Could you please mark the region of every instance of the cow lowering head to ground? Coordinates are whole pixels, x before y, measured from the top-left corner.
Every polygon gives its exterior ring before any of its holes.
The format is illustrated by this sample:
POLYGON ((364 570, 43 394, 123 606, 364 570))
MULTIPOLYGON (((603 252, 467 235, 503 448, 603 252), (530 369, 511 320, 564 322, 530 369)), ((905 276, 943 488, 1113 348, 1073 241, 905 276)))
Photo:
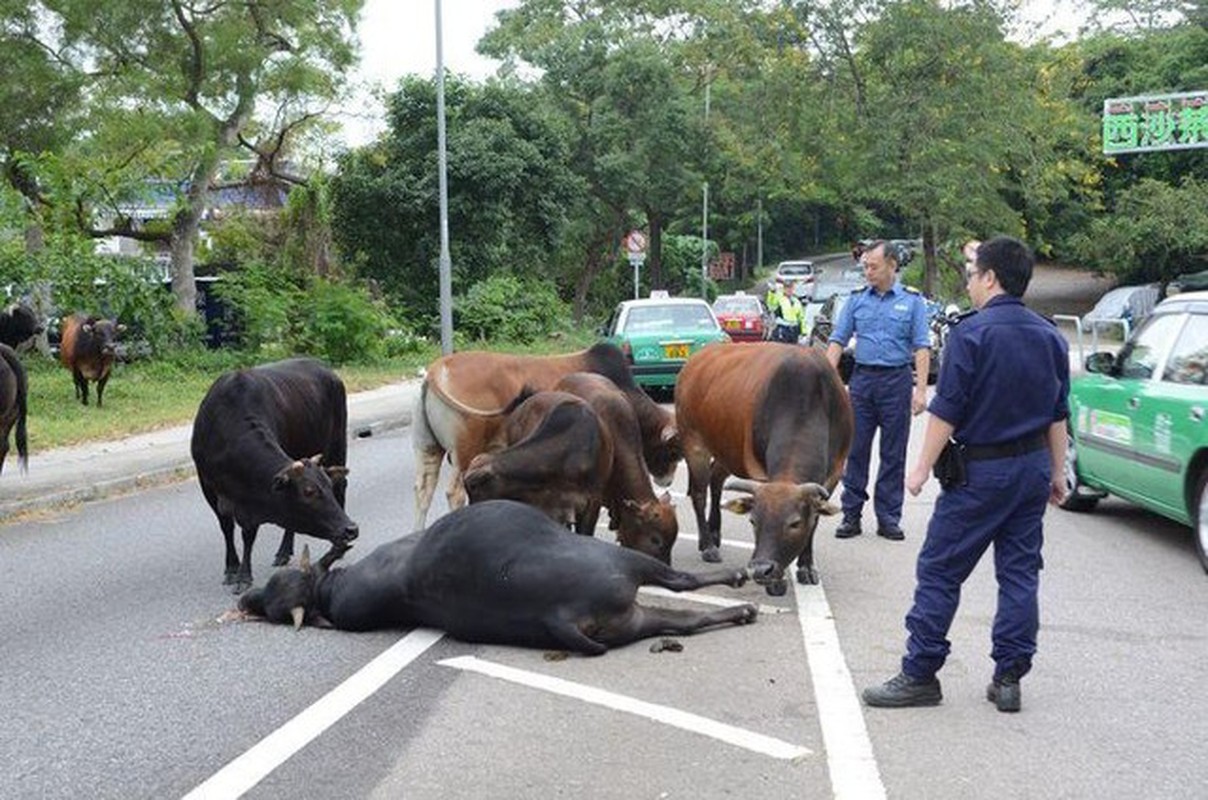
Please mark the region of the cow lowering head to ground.
POLYGON ((471 503, 497 499, 513 499, 540 508, 556 521, 573 527, 580 534, 593 535, 613 461, 613 440, 588 403, 577 396, 563 392, 547 391, 519 397, 517 407, 509 413, 503 430, 504 450, 475 455, 464 475, 464 485, 471 503))
POLYGON ((657 497, 651 487, 651 477, 643 455, 641 431, 635 412, 624 394, 608 378, 593 373, 577 372, 563 377, 554 388, 581 397, 592 407, 613 443, 612 468, 605 485, 605 502, 617 524, 617 539, 624 546, 634 548, 669 564, 673 546, 678 534, 678 523, 669 493, 657 497))
POLYGON ((89 381, 96 381, 96 403, 98 408, 102 406, 102 395, 110 376, 115 358, 119 335, 127 328, 113 320, 76 314, 64 320, 61 334, 60 353, 61 363, 72 372, 76 397, 86 406, 89 402, 89 381))
POLYGON ((689 489, 699 530, 699 545, 705 561, 718 561, 720 540, 720 494, 727 475, 739 477, 725 486, 746 496, 725 504, 727 509, 751 516, 756 545, 749 566, 753 578, 772 594, 783 594, 787 588, 782 574, 795 557, 799 582, 815 584, 819 578, 813 564, 813 538, 819 515, 835 515, 840 510, 828 502, 830 492, 838 482, 853 438, 853 418, 850 402, 837 373, 819 351, 773 343, 711 345, 688 359, 676 386, 677 420, 689 473, 689 489), (707 523, 704 510, 706 490, 713 490, 707 523))
POLYGON ((34 310, 27 306, 19 303, 10 306, 0 312, 0 343, 16 349, 43 331, 45 327, 34 310))
POLYGON ((353 631, 422 626, 438 628, 463 641, 565 650, 593 656, 646 637, 688 634, 715 626, 754 622, 758 610, 748 603, 707 611, 664 609, 636 603, 637 588, 648 584, 679 592, 711 585, 741 586, 746 573, 729 568, 701 574, 680 571, 644 554, 568 532, 536 508, 510 500, 478 502, 444 516, 427 529, 381 546, 356 563, 333 570, 305 566, 276 571, 264 588, 250 591, 238 600, 240 610, 278 623, 317 624, 353 631))
POLYGON ((549 391, 562 376, 574 372, 591 372, 603 375, 614 382, 633 406, 642 431, 642 446, 648 468, 660 485, 669 485, 682 454, 672 413, 652 401, 634 382, 629 364, 620 349, 610 344, 597 344, 590 349, 562 356, 530 356, 472 351, 456 353, 437 359, 428 366, 413 416, 412 439, 418 465, 415 488, 417 529, 424 525, 446 453, 454 467, 447 493, 450 508, 458 508, 465 502, 462 475, 475 455, 503 447, 502 429, 511 403, 524 390, 549 391))
POLYGON ((1 472, 9 450, 10 435, 15 427, 15 444, 17 449, 21 471, 26 472, 28 458, 26 424, 28 383, 25 370, 21 361, 13 349, 5 344, 0 344, 0 470, 1 472))
POLYGON ((347 406, 344 385, 334 372, 314 359, 294 359, 226 373, 216 380, 201 403, 194 422, 190 448, 203 494, 218 519, 226 544, 224 582, 240 593, 252 585, 251 553, 260 524, 273 523, 285 530, 274 564, 286 564, 293 552, 293 536, 296 532, 331 541, 333 558, 343 553, 358 536, 358 527, 345 513, 347 433, 347 406), (237 522, 242 530, 243 556, 241 561, 234 545, 234 527, 237 522))

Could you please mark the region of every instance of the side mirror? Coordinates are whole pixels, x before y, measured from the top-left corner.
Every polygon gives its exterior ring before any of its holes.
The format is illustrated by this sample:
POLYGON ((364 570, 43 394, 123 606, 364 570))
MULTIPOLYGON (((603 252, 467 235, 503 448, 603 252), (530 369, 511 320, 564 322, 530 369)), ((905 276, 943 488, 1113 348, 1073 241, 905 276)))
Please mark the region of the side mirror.
POLYGON ((1114 371, 1115 365, 1115 355, 1109 352, 1096 352, 1087 356, 1084 363, 1085 371, 1089 373, 1106 374, 1110 375, 1114 371))

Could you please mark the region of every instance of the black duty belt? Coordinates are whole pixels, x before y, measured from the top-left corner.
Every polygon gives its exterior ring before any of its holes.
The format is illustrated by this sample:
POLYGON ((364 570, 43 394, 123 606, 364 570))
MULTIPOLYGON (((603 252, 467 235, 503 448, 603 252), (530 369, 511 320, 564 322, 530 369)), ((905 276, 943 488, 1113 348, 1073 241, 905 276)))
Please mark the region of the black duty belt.
POLYGON ((1046 447, 1048 442, 1047 435, 1043 433, 1038 434, 999 444, 989 445, 966 445, 963 449, 963 454, 966 460, 988 460, 1023 455, 1046 447))
POLYGON ((905 369, 909 367, 909 364, 905 364, 892 366, 882 365, 876 365, 857 363, 857 369, 877 372, 880 371, 893 371, 905 369))

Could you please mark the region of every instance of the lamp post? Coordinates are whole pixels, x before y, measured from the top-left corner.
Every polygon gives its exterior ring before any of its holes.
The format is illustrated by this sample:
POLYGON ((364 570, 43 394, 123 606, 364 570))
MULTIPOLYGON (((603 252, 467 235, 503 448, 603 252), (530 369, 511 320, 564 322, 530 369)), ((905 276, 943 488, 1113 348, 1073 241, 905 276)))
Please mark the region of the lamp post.
MULTIPOLYGON (((701 266, 701 295, 702 299, 708 300, 707 285, 708 251, 708 204, 709 184, 707 179, 703 182, 702 193, 702 243, 701 266)), ((710 106, 710 68, 706 65, 705 86, 705 104, 704 109, 705 135, 708 136, 708 122, 710 106)))
POLYGON ((447 355, 453 352, 453 340, 451 306, 451 263, 449 242, 448 219, 446 133, 441 4, 441 0, 435 0, 436 72, 435 78, 436 82, 438 143, 438 162, 440 237, 439 274, 441 345, 443 355, 447 355))

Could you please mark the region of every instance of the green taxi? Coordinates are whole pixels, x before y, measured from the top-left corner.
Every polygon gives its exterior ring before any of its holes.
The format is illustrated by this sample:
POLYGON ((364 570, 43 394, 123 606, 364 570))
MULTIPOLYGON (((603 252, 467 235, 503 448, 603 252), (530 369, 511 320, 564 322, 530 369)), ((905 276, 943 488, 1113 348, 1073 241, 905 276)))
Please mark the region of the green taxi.
POLYGON ((618 346, 629 361, 635 381, 652 395, 662 394, 668 397, 673 390, 679 373, 688 357, 710 343, 730 340, 721 328, 709 303, 699 298, 677 298, 654 292, 651 298, 630 300, 619 303, 600 332, 604 340, 618 346))
POLYGON ((1156 306, 1152 314, 1116 354, 1096 351, 1085 359, 1086 374, 1072 379, 1070 395, 1070 446, 1066 466, 1067 500, 1063 507, 1078 511, 1092 511, 1099 499, 1109 492, 1193 528, 1200 563, 1208 571, 1208 428, 1205 417, 1208 406, 1208 292, 1192 292, 1171 296, 1156 306))

